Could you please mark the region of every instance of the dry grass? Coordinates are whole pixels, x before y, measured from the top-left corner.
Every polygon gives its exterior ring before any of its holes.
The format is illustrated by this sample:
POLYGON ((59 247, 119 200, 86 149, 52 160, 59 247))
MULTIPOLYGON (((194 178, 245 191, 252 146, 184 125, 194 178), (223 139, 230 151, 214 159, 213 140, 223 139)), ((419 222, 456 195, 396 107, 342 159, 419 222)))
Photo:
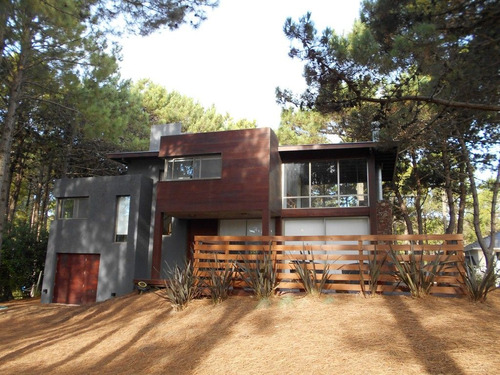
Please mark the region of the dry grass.
POLYGON ((215 307, 207 300, 194 301, 185 311, 176 312, 157 294, 131 295, 86 307, 42 305, 37 301, 7 302, 8 310, 0 310, 0 374, 7 374, 285 374, 497 374, 500 368, 500 290, 496 290, 485 304, 473 304, 464 299, 430 297, 418 300, 400 296, 380 296, 365 299, 357 295, 336 295, 319 298, 287 296, 273 298, 269 305, 258 303, 253 297, 233 297, 215 307))

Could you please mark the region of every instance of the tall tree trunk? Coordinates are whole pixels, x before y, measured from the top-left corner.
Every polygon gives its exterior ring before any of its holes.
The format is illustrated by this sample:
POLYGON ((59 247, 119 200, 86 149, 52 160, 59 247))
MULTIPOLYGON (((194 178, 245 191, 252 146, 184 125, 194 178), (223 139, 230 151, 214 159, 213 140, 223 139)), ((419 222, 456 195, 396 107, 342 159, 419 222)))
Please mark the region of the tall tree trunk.
POLYGON ((466 144, 465 140, 462 134, 457 129, 457 133, 461 148, 462 155, 464 159, 465 163, 466 170, 470 185, 470 189, 473 201, 473 224, 478 242, 480 247, 481 248, 487 264, 488 265, 492 255, 487 244, 483 237, 480 225, 480 205, 478 193, 475 178, 475 169, 472 163, 466 144))
POLYGON ((457 234, 463 234, 464 228, 465 216, 465 212, 467 200, 467 186, 466 182, 465 163, 460 163, 459 184, 459 190, 460 188, 459 197, 458 213, 457 226, 457 234))
POLYGON ((447 143, 445 140, 442 145, 442 158, 444 171, 445 187, 445 192, 447 201, 448 209, 448 218, 449 216, 448 224, 445 228, 445 233, 450 234, 454 233, 456 225, 456 219, 455 204, 451 174, 449 155, 447 148, 447 143))
POLYGON ((41 234, 41 229, 46 230, 47 228, 48 210, 49 198, 50 184, 51 178, 52 164, 50 161, 47 166, 47 169, 45 174, 45 178, 42 183, 42 192, 40 216, 40 224, 38 230, 38 234, 41 234))
POLYGON ((37 178, 34 188, 33 203, 31 207, 30 220, 30 228, 35 231, 38 229, 39 223, 39 215, 41 199, 41 182, 40 182, 43 177, 43 171, 40 167, 40 172, 37 178))
POLYGON ((4 0, 0 2, 0 56, 4 57, 3 56, 3 52, 5 48, 5 35, 7 27, 7 20, 9 16, 11 10, 11 6, 10 1, 4 1, 4 0))
POLYGON ((420 176, 419 171, 417 159, 415 152, 415 150, 411 150, 412 169, 412 173, 415 179, 416 185, 415 203, 415 207, 417 218, 417 222, 418 234, 424 234, 423 216, 422 203, 422 185, 420 176))
POLYGON ((399 208, 405 222, 408 234, 414 234, 413 226, 404 198, 395 182, 393 180, 392 186, 393 190, 395 193, 399 208))
POLYGON ((2 246, 4 228, 5 230, 8 200, 8 196, 10 181, 10 156, 12 145, 14 130, 16 112, 21 94, 21 86, 23 82, 24 64, 25 57, 21 56, 18 65, 18 70, 14 74, 9 95, 8 108, 4 123, 3 131, 0 140, 0 249, 2 246))
POLYGON ((8 192, 10 180, 9 176, 10 166, 10 156, 14 134, 14 129, 17 110, 22 94, 23 85, 26 77, 25 76, 29 58, 32 48, 31 44, 33 31, 27 26, 30 21, 30 17, 25 17, 28 21, 23 28, 20 45, 20 50, 16 64, 10 73, 8 100, 7 103, 7 111, 4 118, 3 128, 0 138, 0 248, 1 250, 3 239, 3 234, 6 223, 6 217, 8 206, 8 192))
POLYGON ((497 167, 497 174, 492 193, 491 211, 490 222, 490 236, 489 253, 493 254, 493 249, 495 245, 496 226, 497 214, 497 208, 498 196, 500 188, 500 160, 497 167))
POLYGON ((15 155, 13 160, 11 160, 10 175, 10 181, 9 185, 11 190, 10 193, 7 197, 8 201, 8 205, 7 220, 8 222, 12 221, 15 216, 17 208, 18 202, 19 197, 24 179, 25 164, 24 145, 24 141, 26 137, 22 135, 16 147, 15 155))

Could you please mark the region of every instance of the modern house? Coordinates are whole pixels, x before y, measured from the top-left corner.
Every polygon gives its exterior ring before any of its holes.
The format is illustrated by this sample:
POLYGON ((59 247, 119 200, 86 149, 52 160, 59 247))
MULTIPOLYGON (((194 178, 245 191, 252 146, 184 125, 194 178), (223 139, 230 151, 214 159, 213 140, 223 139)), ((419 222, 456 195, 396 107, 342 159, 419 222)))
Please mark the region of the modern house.
POLYGON ((392 180, 397 154, 396 148, 384 148, 376 142, 291 146, 280 146, 272 129, 264 128, 193 134, 180 134, 180 124, 156 125, 152 130, 149 151, 114 153, 110 158, 127 166, 127 174, 122 176, 98 177, 56 181, 54 194, 57 199, 57 217, 51 226, 42 291, 42 302, 85 303, 104 300, 131 292, 134 286, 134 280, 166 279, 169 267, 183 262, 190 252, 195 235, 320 235, 357 234, 387 234, 391 233, 392 215, 389 205, 382 200, 382 182, 392 180))

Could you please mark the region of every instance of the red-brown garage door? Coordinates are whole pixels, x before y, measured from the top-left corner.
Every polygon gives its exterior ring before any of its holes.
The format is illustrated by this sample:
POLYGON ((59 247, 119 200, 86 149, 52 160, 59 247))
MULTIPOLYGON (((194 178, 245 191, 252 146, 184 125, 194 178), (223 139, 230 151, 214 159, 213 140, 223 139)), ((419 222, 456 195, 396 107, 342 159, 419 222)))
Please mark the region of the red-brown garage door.
POLYGON ((57 253, 57 265, 55 281, 53 303, 79 304, 88 304, 96 301, 96 297, 100 257, 100 254, 79 254, 57 253))

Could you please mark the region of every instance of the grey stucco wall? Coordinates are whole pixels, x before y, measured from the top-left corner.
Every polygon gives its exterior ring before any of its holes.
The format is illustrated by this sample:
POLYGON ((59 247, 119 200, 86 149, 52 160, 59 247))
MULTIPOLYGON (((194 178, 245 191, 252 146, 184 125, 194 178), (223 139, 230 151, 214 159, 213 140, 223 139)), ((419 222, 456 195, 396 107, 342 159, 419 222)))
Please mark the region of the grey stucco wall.
MULTIPOLYGON (((136 270, 136 278, 140 278, 149 279, 152 262, 153 243, 156 194, 156 187, 162 173, 164 171, 165 163, 163 159, 153 158, 146 158, 142 159, 135 159, 128 164, 128 174, 132 175, 139 174, 152 180, 153 183, 151 207, 151 212, 149 232, 149 243, 147 259, 148 263, 146 270, 136 270)), ((162 237, 162 260, 161 264, 160 277, 164 278, 168 277, 168 269, 172 268, 176 265, 183 266, 185 261, 187 252, 188 221, 182 219, 174 218, 172 225, 172 235, 162 237)), ((138 264, 144 264, 143 260, 136 259, 138 264)))
POLYGON ((187 231, 188 221, 176 218, 174 217, 172 225, 172 235, 168 236, 163 236, 162 241, 162 264, 160 274, 160 278, 169 278, 169 271, 172 271, 176 265, 183 267, 186 261, 187 247, 187 231))
POLYGON ((55 185, 54 194, 56 198, 71 197, 89 197, 89 210, 87 219, 57 219, 51 224, 45 267, 41 301, 46 304, 52 302, 53 296, 57 257, 57 253, 83 253, 100 254, 100 259, 97 294, 97 301, 101 301, 111 298, 113 293, 117 296, 131 292, 133 288, 133 278, 149 274, 148 262, 153 180, 139 175, 99 177, 58 180, 55 185), (114 234, 116 207, 116 196, 130 195, 130 213, 127 242, 114 242, 114 234))

